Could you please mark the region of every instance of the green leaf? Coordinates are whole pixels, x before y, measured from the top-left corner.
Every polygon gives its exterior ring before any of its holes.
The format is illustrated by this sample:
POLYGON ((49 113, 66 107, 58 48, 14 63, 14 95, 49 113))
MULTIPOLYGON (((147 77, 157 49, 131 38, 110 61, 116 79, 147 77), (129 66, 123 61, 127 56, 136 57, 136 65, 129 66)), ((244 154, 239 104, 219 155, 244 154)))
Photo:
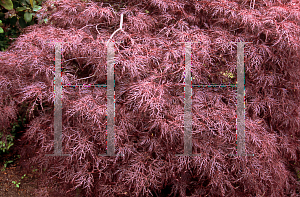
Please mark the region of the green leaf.
POLYGON ((26 6, 27 5, 25 0, 21 0, 19 1, 21 5, 22 4, 24 6, 26 6))
POLYGON ((13 4, 11 0, 0 0, 0 5, 2 5, 5 9, 10 10, 14 9, 13 8, 13 4))
POLYGON ((16 16, 15 16, 11 18, 10 19, 10 25, 14 26, 16 24, 17 20, 18 20, 16 16))
POLYGON ((2 20, 0 20, 0 23, 2 23, 2 20))
POLYGON ((147 10, 144 11, 148 14, 150 12, 147 10))
POLYGON ((35 12, 41 9, 43 7, 36 5, 33 6, 33 11, 35 11, 35 12))
POLYGON ((25 28, 27 26, 25 21, 24 18, 20 18, 19 21, 20 26, 23 28, 25 28))
POLYGON ((17 7, 16 10, 18 12, 26 10, 28 8, 22 7, 17 7))
POLYGON ((4 33, 4 31, 0 26, 0 33, 4 33))
POLYGON ((33 19, 32 21, 31 21, 28 23, 26 24, 30 25, 34 25, 35 23, 33 19))
POLYGON ((24 14, 24 18, 26 22, 30 22, 32 19, 32 13, 26 12, 24 14))

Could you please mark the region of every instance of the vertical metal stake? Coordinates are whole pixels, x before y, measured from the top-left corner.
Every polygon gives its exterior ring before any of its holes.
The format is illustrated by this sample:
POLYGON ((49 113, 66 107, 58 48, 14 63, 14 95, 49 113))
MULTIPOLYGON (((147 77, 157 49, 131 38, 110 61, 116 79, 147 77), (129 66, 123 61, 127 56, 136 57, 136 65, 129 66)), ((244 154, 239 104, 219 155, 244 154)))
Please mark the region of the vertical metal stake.
POLYGON ((231 156, 254 156, 254 154, 246 154, 245 147, 245 81, 244 60, 244 44, 247 42, 238 42, 237 45, 237 132, 236 136, 237 140, 237 155, 228 154, 231 156))
POLYGON ((237 43, 237 150, 238 156, 244 155, 245 153, 245 107, 244 102, 245 86, 244 75, 245 77, 244 68, 244 43, 237 43))
POLYGON ((68 154, 62 154, 62 103, 61 96, 62 92, 61 75, 61 45, 58 41, 55 44, 55 80, 54 78, 55 83, 54 92, 55 92, 54 111, 54 154, 46 154, 46 156, 71 156, 68 154))
POLYGON ((114 118, 115 118, 114 93, 115 82, 114 77, 114 43, 112 42, 108 42, 107 51, 107 153, 105 154, 100 154, 100 156, 116 156, 115 151, 115 146, 114 142, 115 136, 114 127, 115 123, 114 118))
POLYGON ((184 89, 185 93, 184 117, 184 154, 174 154, 177 156, 199 156, 202 154, 192 154, 192 96, 191 67, 191 43, 189 42, 185 42, 185 85, 184 89))

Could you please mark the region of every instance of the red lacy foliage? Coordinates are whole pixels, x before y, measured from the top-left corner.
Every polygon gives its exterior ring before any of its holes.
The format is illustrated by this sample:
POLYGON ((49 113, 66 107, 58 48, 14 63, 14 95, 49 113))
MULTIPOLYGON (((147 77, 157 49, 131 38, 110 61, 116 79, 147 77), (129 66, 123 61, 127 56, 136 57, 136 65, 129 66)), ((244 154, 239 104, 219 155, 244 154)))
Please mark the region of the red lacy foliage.
MULTIPOLYGON (((26 28, 25 33, 5 52, 0 53, 0 96, 1 102, 0 125, 5 129, 16 119, 18 110, 23 103, 29 103, 30 118, 28 126, 18 145, 21 156, 23 166, 29 169, 33 165, 46 170, 41 180, 48 181, 60 180, 57 190, 66 196, 77 187, 82 188, 86 196, 202 196, 295 196, 299 195, 299 186, 294 168, 299 164, 299 74, 300 2, 296 1, 207 1, 131 0, 125 1, 123 31, 116 33, 112 40, 117 42, 115 48, 116 152, 125 154, 125 157, 101 157, 97 155, 105 153, 106 143, 106 87, 63 88, 63 151, 72 157, 46 157, 45 154, 53 154, 54 129, 53 124, 54 95, 53 89, 55 46, 48 41, 70 42, 62 45, 63 84, 72 83, 78 79, 95 75, 77 83, 106 84, 106 47, 104 43, 119 26, 120 14, 111 7, 114 3, 84 2, 79 0, 49 1, 43 2, 43 9, 39 11, 42 16, 39 20, 48 17, 48 24, 36 25, 26 28), (203 154, 198 157, 174 157, 183 152, 184 114, 184 45, 185 41, 202 42, 192 44, 192 66, 193 84, 221 83, 229 79, 220 74, 221 70, 236 73, 236 44, 231 42, 253 42, 245 44, 246 134, 246 151, 255 157, 229 157, 225 155, 235 153, 236 89, 230 87, 216 88, 193 88, 192 112, 193 116, 193 152, 203 154)), ((236 77, 227 82, 235 83, 236 77)))

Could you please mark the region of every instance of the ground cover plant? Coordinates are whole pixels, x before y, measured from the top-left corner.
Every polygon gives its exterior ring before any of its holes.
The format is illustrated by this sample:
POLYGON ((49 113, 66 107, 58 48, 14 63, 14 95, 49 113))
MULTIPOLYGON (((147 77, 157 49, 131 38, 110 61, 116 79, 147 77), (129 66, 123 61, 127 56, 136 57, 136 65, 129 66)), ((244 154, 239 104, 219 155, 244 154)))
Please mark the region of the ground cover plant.
POLYGON ((15 145, 21 157, 20 164, 30 172, 32 166, 42 172, 40 180, 46 184, 56 182, 56 194, 46 190, 37 190, 37 196, 72 196, 71 191, 81 188, 85 196, 299 196, 297 170, 299 166, 299 59, 300 1, 195 1, 143 0, 103 2, 74 0, 46 0, 38 12, 40 23, 25 28, 23 34, 4 52, 0 52, 1 99, 0 128, 5 134, 19 116, 26 117, 27 124, 15 145), (106 84, 106 47, 104 43, 119 26, 121 13, 124 14, 123 29, 111 39, 115 42, 115 139, 116 153, 121 153, 125 156, 101 157, 106 148, 106 87, 62 87, 63 115, 63 152, 72 155, 69 157, 47 157, 46 154, 53 154, 54 126, 54 94, 53 89, 55 48, 54 41, 62 41, 62 79, 62 84, 106 84), (175 154, 183 153, 184 119, 184 61, 185 50, 183 42, 201 42, 192 44, 192 70, 193 84, 208 84, 235 83, 237 55, 235 42, 252 42, 245 44, 245 128, 246 152, 256 155, 252 157, 230 157, 226 154, 234 154, 236 145, 236 90, 232 87, 193 88, 192 102, 193 124, 193 152, 203 154, 196 157, 176 157, 175 154))

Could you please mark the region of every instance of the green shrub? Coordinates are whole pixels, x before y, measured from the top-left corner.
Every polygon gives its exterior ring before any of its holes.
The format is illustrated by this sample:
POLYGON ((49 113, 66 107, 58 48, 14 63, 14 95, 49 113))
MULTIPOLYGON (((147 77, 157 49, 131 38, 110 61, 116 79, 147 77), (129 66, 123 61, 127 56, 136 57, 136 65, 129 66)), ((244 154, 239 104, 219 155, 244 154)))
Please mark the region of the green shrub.
MULTIPOLYGON (((8 135, 7 134, 6 139, 5 141, 0 141, 0 152, 3 153, 7 153, 7 152, 14 143, 13 144, 14 136, 10 135, 8 135)), ((2 131, 0 134, 0 138, 2 138, 3 134, 2 131)))
POLYGON ((19 118, 17 122, 13 123, 11 123, 12 128, 11 129, 10 134, 6 135, 7 136, 3 138, 4 135, 3 132, 0 132, 0 155, 8 153, 10 148, 14 145, 14 140, 19 130, 22 130, 24 126, 23 125, 25 124, 26 118, 24 118, 22 119, 20 115, 19 118))
POLYGON ((37 22, 35 15, 37 11, 41 9, 41 5, 43 0, 0 0, 0 51, 4 51, 8 48, 15 38, 16 38, 22 33, 22 29, 30 25, 36 24, 37 22))

